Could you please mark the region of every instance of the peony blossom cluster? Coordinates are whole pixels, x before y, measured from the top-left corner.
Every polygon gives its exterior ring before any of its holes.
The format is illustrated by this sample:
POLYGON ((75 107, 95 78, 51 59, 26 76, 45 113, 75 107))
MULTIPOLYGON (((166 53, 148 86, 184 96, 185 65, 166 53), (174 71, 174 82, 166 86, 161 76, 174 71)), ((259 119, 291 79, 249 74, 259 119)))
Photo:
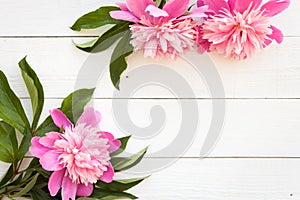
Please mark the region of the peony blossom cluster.
POLYGON ((190 4, 190 0, 170 0, 160 9, 153 0, 126 0, 126 3, 117 3, 121 10, 109 12, 112 18, 131 22, 130 28, 131 32, 131 43, 135 51, 143 51, 145 57, 157 58, 160 57, 168 57, 174 59, 186 51, 198 48, 198 53, 211 52, 215 52, 229 58, 242 60, 250 57, 260 50, 268 46, 274 40, 278 43, 283 42, 283 35, 281 31, 271 24, 272 17, 280 13, 290 5, 290 0, 270 0, 263 4, 261 0, 198 0, 196 8, 189 9, 190 4))

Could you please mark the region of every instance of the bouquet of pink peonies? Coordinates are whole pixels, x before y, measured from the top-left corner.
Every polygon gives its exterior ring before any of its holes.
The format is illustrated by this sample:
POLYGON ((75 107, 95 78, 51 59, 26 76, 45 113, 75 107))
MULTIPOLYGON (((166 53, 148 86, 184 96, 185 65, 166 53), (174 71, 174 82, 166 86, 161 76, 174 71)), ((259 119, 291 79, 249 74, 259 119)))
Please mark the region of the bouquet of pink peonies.
POLYGON ((142 182, 146 177, 122 180, 114 180, 115 173, 126 170, 138 164, 146 153, 147 147, 131 157, 124 158, 119 156, 125 149, 130 136, 117 139, 109 132, 100 131, 98 127, 101 117, 99 112, 90 107, 85 108, 92 97, 94 89, 82 89, 76 91, 63 100, 61 107, 50 111, 50 115, 38 126, 44 103, 44 95, 43 88, 36 74, 24 58, 19 63, 22 75, 30 96, 34 120, 30 123, 19 99, 12 90, 4 73, 0 70, 0 120, 0 161, 11 164, 8 171, 0 180, 0 198, 5 197, 12 199, 19 197, 28 197, 34 200, 49 199, 75 200, 76 196, 80 200, 97 199, 117 199, 121 198, 136 199, 137 197, 125 191, 142 182), (28 164, 24 166, 26 160, 28 164))
POLYGON ((117 6, 104 6, 79 18, 71 28, 74 32, 83 29, 92 29, 107 25, 112 25, 114 26, 96 39, 84 44, 75 44, 78 48, 84 51, 92 53, 97 53, 106 50, 117 41, 119 41, 111 57, 110 68, 111 81, 118 90, 121 75, 127 67, 126 58, 135 51, 142 51, 145 57, 157 58, 164 57, 175 59, 179 56, 190 50, 197 48, 199 53, 210 52, 215 52, 228 58, 242 60, 250 57, 260 50, 268 46, 274 40, 280 44, 283 39, 283 35, 280 30, 271 24, 272 17, 278 14, 287 8, 290 4, 290 0, 270 0, 262 5, 262 0, 198 0, 196 5, 190 5, 190 0, 126 0, 126 2, 117 3, 117 6))

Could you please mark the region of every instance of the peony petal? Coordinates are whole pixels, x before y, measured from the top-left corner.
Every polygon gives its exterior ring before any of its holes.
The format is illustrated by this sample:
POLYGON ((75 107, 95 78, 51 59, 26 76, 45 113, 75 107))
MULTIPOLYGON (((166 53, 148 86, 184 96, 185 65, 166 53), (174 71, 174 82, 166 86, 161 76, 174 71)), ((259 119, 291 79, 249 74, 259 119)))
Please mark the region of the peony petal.
POLYGON ((198 0, 197 3, 197 7, 201 7, 205 5, 203 1, 204 0, 198 0))
POLYGON ((97 127, 100 122, 101 118, 101 116, 100 112, 99 112, 95 110, 93 109, 95 108, 89 107, 91 108, 86 108, 78 120, 76 124, 85 124, 88 125, 86 126, 97 127))
POLYGON ((65 174, 65 169, 57 171, 56 171, 52 173, 49 179, 48 186, 49 191, 50 191, 51 196, 56 196, 58 192, 61 187, 63 178, 65 174))
MULTIPOLYGON (((225 9, 230 10, 228 3, 224 0, 202 0, 205 6, 206 5, 207 5, 209 9, 215 12, 215 13, 219 13, 222 9, 225 9)), ((199 2, 198 1, 198 5, 200 5, 203 3, 199 2)))
POLYGON ((138 18, 137 18, 131 13, 127 11, 111 11, 110 14, 111 17, 115 19, 121 20, 128 21, 136 23, 140 21, 138 18))
POLYGON ((119 140, 115 140, 113 135, 111 133, 105 132, 99 132, 97 133, 101 134, 101 138, 105 138, 109 140, 109 142, 110 148, 108 149, 110 153, 111 153, 119 149, 121 145, 121 141, 119 140))
POLYGON ((234 10, 239 12, 242 13, 249 8, 249 7, 252 2, 252 6, 253 8, 257 8, 261 5, 262 1, 263 0, 229 0, 228 3, 231 9, 232 12, 234 10))
POLYGON ((65 127, 71 127, 73 126, 71 122, 70 121, 61 110, 57 109, 52 109, 54 110, 50 111, 51 116, 55 124, 58 128, 64 128, 65 130, 65 127))
POLYGON ((191 11, 191 13, 187 15, 185 15, 179 18, 179 20, 181 20, 191 18, 204 18, 208 16, 208 15, 204 13, 208 10, 208 6, 203 6, 198 8, 197 8, 191 11))
POLYGON ((290 4, 290 0, 270 0, 261 7, 262 10, 265 10, 265 14, 268 16, 272 16, 276 15, 280 13, 287 8, 290 4))
POLYGON ((169 0, 165 5, 163 8, 169 15, 171 19, 179 17, 185 13, 188 9, 190 1, 191 0, 169 0))
POLYGON ((53 147, 56 140, 61 139, 60 135, 62 134, 55 132, 49 132, 51 133, 47 133, 46 136, 41 138, 39 142, 41 142, 39 143, 49 148, 52 148, 53 147))
POLYGON ((127 7, 126 3, 121 2, 117 2, 119 3, 116 3, 122 11, 129 11, 128 7, 127 7))
POLYGON ((169 14, 165 11, 153 5, 149 5, 146 9, 146 10, 144 11, 149 12, 150 15, 154 17, 169 17, 169 14))
POLYGON ((83 184, 79 184, 77 187, 77 191, 76 195, 82 197, 87 197, 91 195, 93 191, 94 187, 93 184, 88 184, 88 186, 86 186, 83 184))
POLYGON ((57 153, 53 150, 51 150, 44 154, 40 159, 40 163, 45 170, 50 171, 55 171, 63 169, 63 166, 59 164, 59 154, 57 153))
POLYGON ((39 141, 40 141, 41 137, 33 137, 31 141, 32 145, 29 149, 30 153, 34 156, 38 158, 40 158, 46 153, 52 149, 46 147, 42 145, 41 145, 39 141))
POLYGON ((66 175, 63 179, 62 184, 62 200, 69 200, 71 198, 73 200, 75 200, 77 189, 77 184, 73 183, 71 179, 67 176, 66 175))
POLYGON ((126 0, 128 9, 138 18, 141 19, 141 18, 145 13, 145 9, 146 11, 147 6, 152 5, 157 5, 151 0, 126 0))
POLYGON ((107 171, 104 172, 100 179, 100 180, 104 182, 109 183, 113 181, 114 174, 114 170, 111 164, 108 166, 108 167, 107 171))
POLYGON ((272 39, 273 39, 279 44, 283 42, 283 37, 284 39, 283 33, 277 28, 273 26, 271 26, 271 28, 273 31, 271 35, 268 36, 272 39))

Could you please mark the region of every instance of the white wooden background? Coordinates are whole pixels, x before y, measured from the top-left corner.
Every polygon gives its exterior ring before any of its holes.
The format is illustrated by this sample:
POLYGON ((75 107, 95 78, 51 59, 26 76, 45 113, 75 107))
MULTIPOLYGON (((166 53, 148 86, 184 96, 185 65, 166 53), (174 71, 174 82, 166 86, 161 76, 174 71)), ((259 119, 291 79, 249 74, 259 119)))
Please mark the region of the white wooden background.
MULTIPOLYGON (((300 199, 300 11, 300 1, 293 0, 289 9, 281 15, 274 18, 274 24, 282 29, 286 37, 282 45, 273 44, 250 60, 239 62, 228 61, 216 55, 211 55, 224 83, 227 107, 225 123, 221 138, 213 152, 205 159, 199 159, 199 153, 210 123, 211 111, 211 99, 204 85, 191 71, 184 69, 184 63, 181 59, 174 63, 170 63, 166 60, 160 61, 184 75, 193 86, 199 107, 201 123, 197 132, 198 136, 187 153, 171 166, 156 173, 142 184, 131 191, 142 199, 152 199, 171 200, 175 199, 232 200, 279 200, 300 199)), ((44 86, 46 97, 44 117, 49 109, 59 106, 61 99, 74 90, 76 79, 80 69, 89 55, 76 49, 72 44, 72 40, 80 41, 93 38, 103 30, 74 32, 68 28, 78 17, 103 5, 111 5, 117 1, 105 0, 56 0, 46 1, 34 0, 18 1, 0 0, 0 68, 6 73, 14 90, 21 97, 28 113, 30 114, 30 106, 27 94, 18 69, 17 62, 27 54, 28 60, 39 76, 44 86)), ((167 113, 167 119, 165 130, 159 135, 148 141, 133 140, 129 145, 133 152, 151 143, 150 150, 153 152, 167 144, 176 136, 176 124, 180 123, 180 109, 175 98, 168 91, 153 87, 143 89, 130 99, 130 106, 129 113, 134 123, 142 126, 150 123, 148 113, 153 105, 162 105, 167 113)), ((111 102, 113 88, 106 72, 97 88, 95 106, 101 110, 103 116, 102 127, 122 137, 122 132, 115 123, 112 115, 111 102)), ((129 69, 153 61, 144 58, 138 53, 129 58, 129 69)), ((0 163, 0 175, 4 173, 6 167, 5 163, 0 163)), ((147 158, 156 162, 160 159, 170 159, 162 155, 158 158, 147 158)), ((109 62, 108 55, 106 60, 101 60, 103 67, 109 62)), ((102 54, 109 55, 110 50, 102 54)), ((194 101, 192 98, 185 101, 194 101)))

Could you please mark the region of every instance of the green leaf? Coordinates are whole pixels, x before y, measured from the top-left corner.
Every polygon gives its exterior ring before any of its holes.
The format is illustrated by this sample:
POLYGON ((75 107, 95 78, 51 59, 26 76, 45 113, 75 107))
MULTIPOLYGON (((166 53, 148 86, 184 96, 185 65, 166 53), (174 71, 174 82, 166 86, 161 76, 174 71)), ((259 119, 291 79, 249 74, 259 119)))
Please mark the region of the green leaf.
POLYGON ((121 141, 121 145, 119 149, 111 154, 111 156, 115 156, 120 154, 126 149, 127 145, 128 142, 131 137, 132 136, 126 136, 128 137, 118 138, 120 139, 117 139, 121 141))
POLYGON ((23 189, 12 196, 13 198, 18 197, 20 197, 26 194, 34 187, 39 175, 38 172, 35 176, 34 175, 32 179, 23 189))
POLYGON ((162 9, 166 3, 166 0, 157 0, 155 1, 157 6, 158 7, 162 9))
POLYGON ((76 47, 86 52, 94 53, 98 53, 103 51, 107 49, 112 45, 120 38, 123 36, 124 36, 124 32, 129 30, 129 22, 122 22, 114 26, 107 31, 97 39, 91 41, 86 43, 80 44, 76 44, 75 42, 76 47))
POLYGON ((142 177, 144 178, 139 178, 123 180, 116 180, 110 183, 105 183, 101 181, 97 182, 97 184, 96 185, 100 187, 100 188, 104 190, 111 191, 122 192, 127 190, 137 185, 143 181, 145 179, 149 177, 142 177))
POLYGON ((96 199, 105 200, 109 200, 126 199, 137 199, 137 197, 131 194, 124 192, 120 192, 106 191, 99 188, 95 188, 92 195, 89 197, 83 197, 76 199, 79 200, 98 200, 96 199))
MULTIPOLYGON (((75 123, 83 112, 86 105, 91 99, 93 95, 95 89, 82 89, 74 92, 64 99, 60 108, 65 115, 69 118, 71 122, 75 123)), ((52 120, 51 116, 48 116, 44 122, 40 125, 34 135, 37 136, 44 136, 45 134, 46 133, 54 131, 59 131, 59 128, 56 127, 52 120)))
POLYGON ((31 140, 32 138, 31 134, 28 129, 24 129, 26 130, 23 133, 23 137, 20 145, 18 150, 17 159, 18 161, 22 159, 23 157, 28 151, 31 144, 31 140))
POLYGON ((92 29, 100 27, 105 25, 112 24, 117 24, 121 22, 120 20, 117 20, 111 17, 109 13, 111 11, 121 10, 117 7, 113 6, 103 6, 105 7, 100 7, 100 8, 92 12, 86 14, 79 18, 74 24, 71 28, 71 29, 75 31, 79 31, 82 29, 92 29))
POLYGON ((33 120, 31 130, 35 129, 38 123, 44 104, 44 93, 43 88, 36 74, 26 61, 26 57, 19 62, 19 66, 21 70, 22 74, 22 76, 27 87, 28 92, 30 96, 32 106, 33 114, 33 120))
POLYGON ((18 152, 18 142, 16 137, 16 133, 14 128, 5 122, 1 121, 0 124, 0 160, 7 163, 14 163, 16 159, 18 152))
POLYGON ((133 47, 130 43, 131 38, 131 34, 130 31, 127 31, 124 36, 119 42, 114 51, 111 57, 110 66, 110 74, 113 85, 118 89, 119 89, 119 85, 121 74, 125 71, 127 67, 127 63, 126 58, 133 53, 133 47))
POLYGON ((19 99, 11 89, 9 85, 8 81, 4 73, 0 70, 0 118, 21 132, 23 132, 26 128, 30 129, 30 125, 23 108, 19 99))
POLYGON ((50 195, 41 189, 37 187, 34 187, 30 192, 30 193, 32 200, 51 200, 51 199, 50 195))
POLYGON ((14 169, 13 165, 11 165, 6 173, 2 178, 0 182, 0 187, 6 184, 11 179, 14 174, 13 173, 13 167, 14 169))
POLYGON ((123 161, 119 162, 113 166, 116 172, 117 171, 121 171, 129 169, 133 167, 139 163, 142 159, 146 153, 148 148, 146 148, 142 150, 136 154, 132 155, 131 157, 127 158, 123 161))
POLYGON ((78 90, 71 94, 66 98, 64 100, 62 103, 61 109, 62 111, 70 120, 72 122, 75 124, 84 110, 84 108, 91 99, 93 95, 95 89, 80 89, 82 90, 78 90))

